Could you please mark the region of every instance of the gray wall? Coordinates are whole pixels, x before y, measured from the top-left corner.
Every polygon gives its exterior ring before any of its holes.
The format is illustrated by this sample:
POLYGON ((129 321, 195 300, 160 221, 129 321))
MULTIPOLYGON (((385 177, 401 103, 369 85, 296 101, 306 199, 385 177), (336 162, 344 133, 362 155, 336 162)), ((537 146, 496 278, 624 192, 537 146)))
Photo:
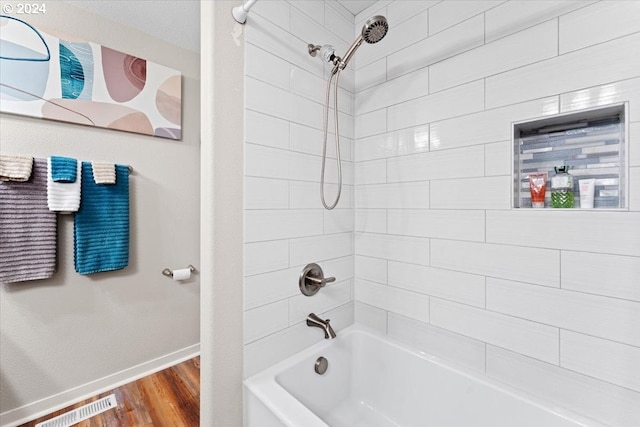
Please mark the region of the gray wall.
POLYGON ((63 155, 85 160, 102 160, 132 165, 134 172, 130 179, 131 241, 129 267, 121 271, 82 276, 75 273, 73 265, 73 216, 59 216, 58 270, 53 279, 4 285, 0 289, 0 375, 0 408, 2 425, 67 402, 83 395, 173 362, 199 350, 199 275, 181 285, 161 275, 164 267, 179 268, 199 264, 199 176, 200 88, 199 54, 172 45, 64 3, 48 1, 46 15, 22 17, 47 32, 60 32, 126 52, 181 71, 183 75, 183 141, 178 141, 5 114, 0 114, 1 152, 36 156, 63 155))

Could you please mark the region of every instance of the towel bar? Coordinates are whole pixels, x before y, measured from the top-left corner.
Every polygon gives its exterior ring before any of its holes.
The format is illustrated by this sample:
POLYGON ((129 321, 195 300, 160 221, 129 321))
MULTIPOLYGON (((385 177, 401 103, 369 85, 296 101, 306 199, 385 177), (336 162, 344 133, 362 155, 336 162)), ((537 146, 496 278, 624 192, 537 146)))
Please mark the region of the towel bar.
MULTIPOLYGON (((173 272, 171 269, 167 268, 165 268, 162 272, 162 274, 168 277, 173 277, 173 272)), ((195 271, 195 267, 190 264, 188 267, 191 272, 193 272, 195 271)))

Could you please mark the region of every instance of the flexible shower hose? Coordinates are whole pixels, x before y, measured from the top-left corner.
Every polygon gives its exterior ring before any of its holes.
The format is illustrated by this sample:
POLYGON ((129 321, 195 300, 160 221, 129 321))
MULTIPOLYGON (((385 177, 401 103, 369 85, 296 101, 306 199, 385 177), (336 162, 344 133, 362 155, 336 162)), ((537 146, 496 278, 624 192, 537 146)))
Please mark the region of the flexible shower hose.
POLYGON ((323 153, 322 159, 321 180, 321 187, 320 185, 321 199, 324 209, 331 210, 336 207, 341 195, 342 183, 341 158, 340 149, 339 124, 338 109, 338 93, 340 69, 338 66, 336 73, 332 72, 328 80, 325 103, 323 153), (331 86, 334 74, 336 75, 334 99, 335 131, 338 181, 338 188, 336 197, 334 202, 330 205, 326 203, 324 190, 325 180, 326 154, 328 134, 328 125, 329 109, 331 86))

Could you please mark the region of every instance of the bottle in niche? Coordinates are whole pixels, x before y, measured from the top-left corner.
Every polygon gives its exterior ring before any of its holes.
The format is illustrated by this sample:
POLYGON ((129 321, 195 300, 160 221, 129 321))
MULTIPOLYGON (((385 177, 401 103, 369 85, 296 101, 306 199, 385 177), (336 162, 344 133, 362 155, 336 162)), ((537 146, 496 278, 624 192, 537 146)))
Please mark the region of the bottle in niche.
POLYGON ((554 167, 556 175, 551 178, 551 204, 552 208, 574 208, 573 177, 568 173, 569 167, 567 166, 554 167))

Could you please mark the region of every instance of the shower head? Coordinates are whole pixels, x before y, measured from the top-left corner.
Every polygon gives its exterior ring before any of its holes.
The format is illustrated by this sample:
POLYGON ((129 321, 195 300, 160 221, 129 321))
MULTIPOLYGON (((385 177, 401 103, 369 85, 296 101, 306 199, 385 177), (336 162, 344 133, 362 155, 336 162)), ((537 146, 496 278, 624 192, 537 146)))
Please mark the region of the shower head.
POLYGON ((334 68, 333 72, 334 74, 340 69, 344 69, 363 41, 367 42, 369 44, 373 44, 382 40, 387 34, 389 27, 387 20, 384 16, 377 15, 368 19, 363 26, 361 34, 350 47, 345 55, 334 68))
POLYGON ((324 135, 320 190, 322 203, 325 209, 330 210, 334 209, 340 199, 342 187, 342 166, 340 155, 340 141, 338 105, 339 91, 339 83, 340 71, 344 69, 352 56, 361 44, 365 41, 369 44, 377 43, 385 37, 389 28, 387 20, 384 16, 377 15, 368 19, 365 23, 360 34, 348 50, 343 59, 335 55, 335 49, 331 46, 327 45, 321 46, 310 44, 307 46, 309 54, 314 58, 319 50, 322 58, 326 61, 334 64, 332 72, 328 79, 324 110, 324 135), (336 197, 333 203, 328 204, 325 199, 325 194, 324 190, 327 140, 329 119, 329 106, 330 92, 333 78, 336 73, 334 102, 336 155, 337 164, 338 188, 336 197))
POLYGON ((386 35, 388 31, 389 27, 388 23, 385 17, 380 15, 376 15, 368 19, 363 26, 361 34, 363 38, 367 43, 372 44, 376 43, 383 39, 386 35))

